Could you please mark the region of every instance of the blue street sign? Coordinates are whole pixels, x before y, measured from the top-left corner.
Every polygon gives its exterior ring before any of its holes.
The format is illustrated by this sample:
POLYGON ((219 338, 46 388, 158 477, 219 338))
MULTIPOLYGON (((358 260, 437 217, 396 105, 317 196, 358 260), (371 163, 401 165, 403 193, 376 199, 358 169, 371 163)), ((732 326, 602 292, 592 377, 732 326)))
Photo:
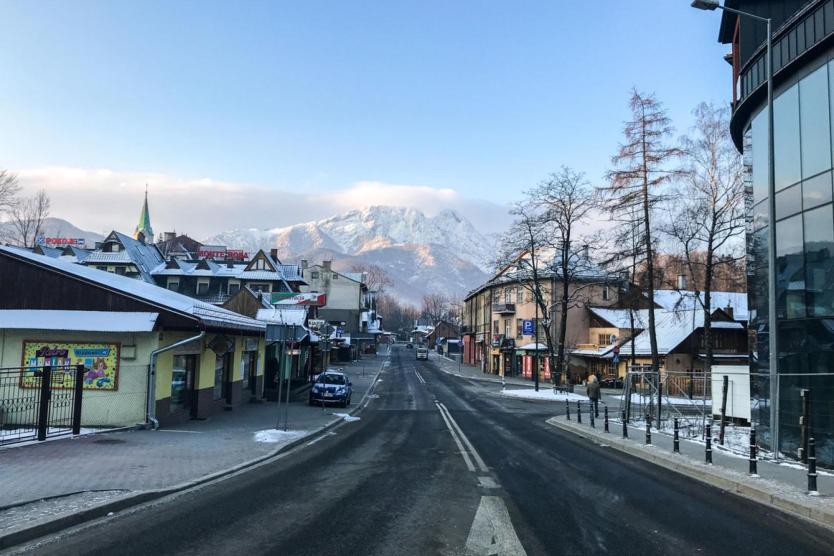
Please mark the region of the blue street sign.
POLYGON ((618 364, 620 360, 618 354, 615 354, 612 359, 612 361, 614 364, 618 364))
POLYGON ((535 335, 535 324, 533 320, 522 320, 522 331, 523 335, 535 335))
POLYGON ((343 334, 344 332, 344 328, 338 326, 336 330, 337 334, 343 334))

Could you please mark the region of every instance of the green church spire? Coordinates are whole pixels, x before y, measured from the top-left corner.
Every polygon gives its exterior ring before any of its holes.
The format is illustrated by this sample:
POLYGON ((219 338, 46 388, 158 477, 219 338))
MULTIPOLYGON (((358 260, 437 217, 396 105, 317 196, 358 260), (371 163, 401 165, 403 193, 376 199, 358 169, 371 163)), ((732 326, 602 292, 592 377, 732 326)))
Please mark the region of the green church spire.
POLYGON ((144 203, 141 211, 138 223, 134 232, 134 238, 138 240, 143 239, 145 243, 153 243, 153 231, 151 225, 148 204, 148 187, 146 183, 146 187, 144 203))

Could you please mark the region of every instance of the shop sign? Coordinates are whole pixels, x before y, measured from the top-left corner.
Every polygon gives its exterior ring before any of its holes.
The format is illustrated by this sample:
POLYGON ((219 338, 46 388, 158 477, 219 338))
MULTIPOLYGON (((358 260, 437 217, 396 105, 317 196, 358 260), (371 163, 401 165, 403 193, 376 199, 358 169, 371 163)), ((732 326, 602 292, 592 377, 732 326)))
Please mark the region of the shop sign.
POLYGON ((36 244, 43 246, 53 246, 57 247, 70 246, 75 246, 81 248, 85 248, 85 238, 54 237, 38 236, 36 239, 36 244))
POLYGON ((120 343, 68 342, 46 342, 25 340, 23 344, 22 360, 24 368, 21 378, 21 388, 39 388, 39 381, 34 374, 45 366, 53 366, 53 388, 74 388, 73 374, 64 370, 82 364, 85 368, 83 388, 89 390, 117 390, 120 349, 120 343))
POLYGON ((326 294, 314 293, 275 292, 271 294, 271 302, 274 304, 281 304, 313 306, 324 306, 326 303, 326 294))
POLYGON ((244 343, 244 351, 258 351, 259 345, 259 338, 245 338, 244 343))

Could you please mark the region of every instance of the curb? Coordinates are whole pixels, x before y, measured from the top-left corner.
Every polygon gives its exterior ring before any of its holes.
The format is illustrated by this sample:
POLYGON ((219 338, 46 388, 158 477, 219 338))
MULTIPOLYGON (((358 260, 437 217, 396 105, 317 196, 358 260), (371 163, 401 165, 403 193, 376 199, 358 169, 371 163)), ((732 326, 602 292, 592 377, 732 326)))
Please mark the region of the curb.
MULTIPOLYGON (((105 517, 110 513, 126 509, 217 480, 255 466, 283 454, 345 422, 343 418, 338 418, 278 448, 272 452, 226 469, 169 487, 162 489, 138 492, 112 501, 24 529, 20 529, 0 536, 0 550, 4 550, 12 547, 98 518, 105 517)), ((348 414, 352 416, 366 407, 368 396, 374 391, 379 376, 383 369, 382 363, 362 398, 348 414)), ((61 497, 64 495, 37 499, 44 500, 61 497)))
POLYGON ((601 436, 574 425, 559 421, 555 416, 545 422, 556 428, 596 442, 604 441, 606 446, 675 472, 681 475, 729 492, 753 501, 808 520, 826 528, 834 530, 834 506, 830 509, 815 506, 799 496, 792 497, 773 493, 767 489, 769 483, 764 481, 760 482, 752 478, 746 481, 725 476, 710 470, 707 465, 694 463, 687 458, 647 448, 640 444, 623 441, 615 435, 601 436))

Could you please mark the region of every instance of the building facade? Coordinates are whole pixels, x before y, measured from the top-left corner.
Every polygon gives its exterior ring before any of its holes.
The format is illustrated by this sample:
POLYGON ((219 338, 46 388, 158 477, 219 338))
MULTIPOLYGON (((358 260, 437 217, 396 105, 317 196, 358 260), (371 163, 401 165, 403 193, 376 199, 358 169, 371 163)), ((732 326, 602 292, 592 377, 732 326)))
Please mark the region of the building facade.
POLYGON ((834 108, 834 0, 789 0, 781 1, 727 0, 727 6, 772 18, 773 28, 774 113, 775 223, 768 222, 768 131, 765 63, 765 25, 724 11, 718 40, 732 46, 733 79, 731 132, 736 146, 744 155, 748 188, 748 285, 753 346, 751 369, 758 415, 754 415, 763 446, 794 455, 800 443, 801 392, 807 388, 812 391, 811 411, 812 434, 816 439, 821 457, 829 464, 834 462, 834 413, 830 409, 834 393, 834 351, 834 213, 832 187, 832 112, 834 108), (770 226, 775 224, 777 356, 769 353, 768 298, 768 247, 770 226))

